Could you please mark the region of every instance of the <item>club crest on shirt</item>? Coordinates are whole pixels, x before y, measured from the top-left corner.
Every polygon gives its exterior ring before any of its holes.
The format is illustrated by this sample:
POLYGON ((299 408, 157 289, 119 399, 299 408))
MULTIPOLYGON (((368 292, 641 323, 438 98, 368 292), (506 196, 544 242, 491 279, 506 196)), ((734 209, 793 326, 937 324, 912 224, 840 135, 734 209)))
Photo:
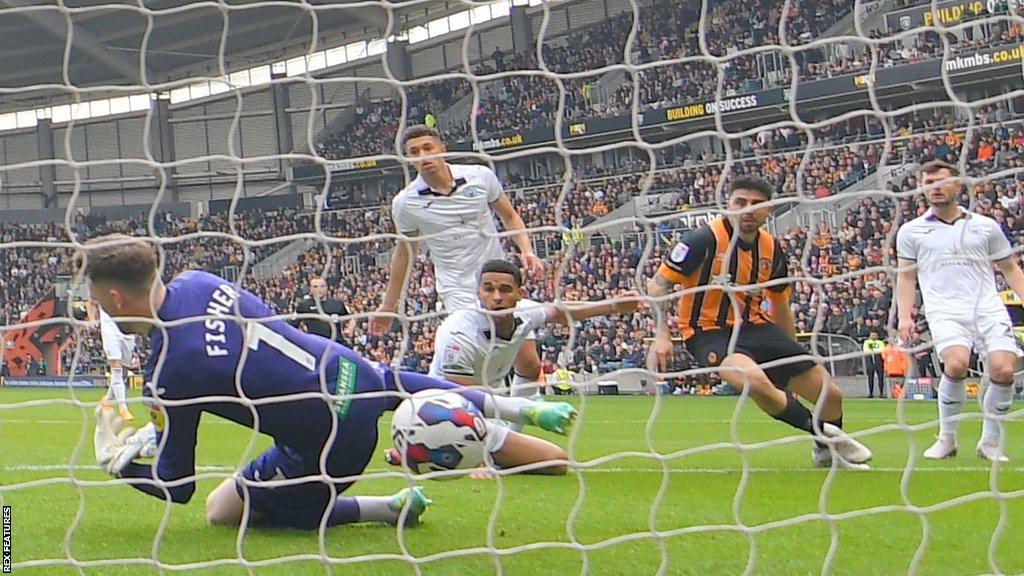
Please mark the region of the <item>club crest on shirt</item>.
POLYGON ((670 258, 673 262, 681 263, 685 260, 690 250, 689 246, 683 243, 677 243, 673 249, 671 253, 670 258))
POLYGON ((707 356, 707 363, 712 366, 718 364, 718 357, 716 353, 714 352, 709 352, 707 356))
POLYGON ((759 269, 761 273, 770 273, 772 266, 772 259, 768 258, 759 258, 759 269))
POLYGON ((445 348, 442 360, 442 368, 445 372, 459 374, 473 374, 471 358, 467 358, 468 354, 464 353, 462 347, 456 343, 451 343, 445 348))

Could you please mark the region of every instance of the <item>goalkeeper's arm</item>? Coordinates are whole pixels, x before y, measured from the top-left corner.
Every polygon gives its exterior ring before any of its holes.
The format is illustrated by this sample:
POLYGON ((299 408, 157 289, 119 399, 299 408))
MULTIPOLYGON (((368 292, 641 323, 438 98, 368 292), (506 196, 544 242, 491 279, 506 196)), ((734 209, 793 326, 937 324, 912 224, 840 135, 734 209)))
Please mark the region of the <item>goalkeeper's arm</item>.
MULTIPOLYGON (((110 456, 105 462, 100 457, 99 440, 97 448, 97 457, 108 472, 117 477, 131 480, 130 485, 141 491, 162 499, 170 498, 174 503, 184 503, 190 500, 195 490, 195 447, 200 411, 190 407, 165 407, 164 428, 161 432, 153 423, 130 436, 125 436, 113 441, 116 445, 109 448, 110 456), (149 446, 162 446, 158 452, 155 466, 131 461, 149 446)), ((107 425, 101 418, 97 427, 107 425)))

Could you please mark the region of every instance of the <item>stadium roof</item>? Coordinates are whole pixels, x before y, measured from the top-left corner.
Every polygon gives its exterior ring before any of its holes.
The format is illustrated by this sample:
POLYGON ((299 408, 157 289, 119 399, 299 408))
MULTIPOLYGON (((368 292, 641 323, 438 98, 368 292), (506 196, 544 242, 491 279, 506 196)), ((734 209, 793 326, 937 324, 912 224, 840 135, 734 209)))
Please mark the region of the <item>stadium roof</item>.
MULTIPOLYGON (((59 98, 68 101, 66 89, 48 88, 12 93, 8 89, 51 84, 64 84, 65 57, 69 82, 77 87, 140 86, 143 62, 150 85, 199 75, 220 76, 218 63, 223 34, 224 55, 228 72, 309 52, 315 14, 318 49, 341 44, 348 38, 382 37, 389 19, 383 2, 347 0, 268 1, 260 0, 229 0, 225 2, 178 0, 64 0, 65 10, 53 3, 42 5, 36 0, 0 0, 0 36, 4 49, 0 51, 0 91, 3 110, 18 109, 59 98)), ((405 3, 395 10, 393 32, 411 23, 462 9, 466 6, 433 0, 405 3)))

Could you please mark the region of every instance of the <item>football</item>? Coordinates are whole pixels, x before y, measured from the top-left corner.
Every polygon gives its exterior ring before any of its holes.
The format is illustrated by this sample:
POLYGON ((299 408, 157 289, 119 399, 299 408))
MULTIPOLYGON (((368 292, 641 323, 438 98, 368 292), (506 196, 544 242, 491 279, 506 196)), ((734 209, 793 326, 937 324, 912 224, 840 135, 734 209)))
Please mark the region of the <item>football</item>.
POLYGON ((484 462, 486 449, 487 431, 484 416, 474 404, 457 393, 427 390, 416 393, 402 402, 393 414, 391 432, 394 445, 406 467, 411 471, 418 474, 434 471, 445 471, 476 468, 484 462))

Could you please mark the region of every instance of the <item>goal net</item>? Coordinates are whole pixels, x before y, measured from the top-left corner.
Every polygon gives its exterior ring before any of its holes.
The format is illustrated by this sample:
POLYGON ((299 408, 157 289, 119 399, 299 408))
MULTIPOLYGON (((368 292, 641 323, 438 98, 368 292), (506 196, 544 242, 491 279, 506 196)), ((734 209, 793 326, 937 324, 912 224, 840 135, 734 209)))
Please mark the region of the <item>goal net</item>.
MULTIPOLYGON (((1021 410, 998 417, 1009 462, 995 465, 968 454, 983 428, 984 367, 974 357, 965 387, 971 400, 960 421, 960 458, 932 462, 921 457, 938 430, 934 397, 941 371, 922 312, 913 310, 922 336, 908 352, 895 340, 896 231, 928 207, 920 189, 920 165, 938 159, 959 168, 959 203, 995 220, 1019 256, 1024 186, 1023 20, 1016 0, 965 1, 505 0, 494 2, 245 2, 34 3, 0 2, 0 28, 12 42, 0 57, 0 250, 4 347, 0 409, 4 572, 35 574, 406 574, 565 574, 1022 573, 1024 556, 1014 538, 1024 520, 1021 410), (540 302, 623 301, 632 289, 645 301, 640 310, 537 330, 540 389, 575 405, 580 416, 567 438, 539 432, 569 454, 564 478, 492 469, 493 479, 423 480, 374 457, 360 474, 315 480, 352 483, 344 495, 379 496, 420 484, 434 502, 420 527, 363 524, 306 531, 260 527, 246 496, 242 527, 208 526, 203 499, 271 446, 273 439, 207 414, 199 427, 196 462, 194 498, 183 506, 142 494, 96 467, 90 445, 96 409, 112 379, 99 323, 82 302, 89 293, 72 266, 74 252, 88 239, 115 231, 155 242, 164 281, 189 268, 215 273, 263 298, 276 314, 309 332, 323 328, 367 359, 411 372, 429 371, 442 310, 434 252, 417 253, 392 327, 382 336, 369 330, 398 248, 412 241, 394 227, 391 199, 417 176, 402 143, 408 127, 435 126, 447 145, 447 162, 485 165, 496 173, 544 269, 525 278, 525 296, 540 302), (742 176, 763 179, 773 191, 768 225, 783 253, 797 338, 844 393, 844 429, 875 452, 867 472, 812 467, 813 437, 766 416, 748 392, 722 382, 715 353, 698 357, 682 343, 676 309, 681 293, 649 297, 648 282, 666 259, 686 260, 685 234, 725 214, 728 187, 742 176), (670 359, 651 356, 654 337, 664 327, 676 337, 670 359), (345 304, 340 316, 303 306, 325 297, 345 304), (312 278, 326 280, 326 296, 309 295, 312 278)), ((727 264, 703 280, 718 291, 723 319, 758 301, 727 264)), ((140 422, 149 418, 140 391, 152 339, 141 336, 125 361, 129 408, 140 422)), ((504 250, 520 265, 527 261, 499 201, 493 205, 504 250)), ((482 246, 488 235, 469 220, 451 233, 482 246)), ((1002 294, 1014 325, 1024 326, 1024 308, 1012 290, 1002 294)), ((277 470, 282 488, 309 482, 277 470)), ((375 455, 389 448, 386 414, 375 455)), ((325 394, 324 402, 350 401, 344 394, 325 394)), ((751 276, 774 265, 762 256, 751 276)))

